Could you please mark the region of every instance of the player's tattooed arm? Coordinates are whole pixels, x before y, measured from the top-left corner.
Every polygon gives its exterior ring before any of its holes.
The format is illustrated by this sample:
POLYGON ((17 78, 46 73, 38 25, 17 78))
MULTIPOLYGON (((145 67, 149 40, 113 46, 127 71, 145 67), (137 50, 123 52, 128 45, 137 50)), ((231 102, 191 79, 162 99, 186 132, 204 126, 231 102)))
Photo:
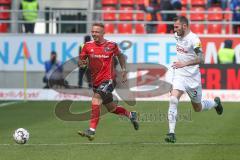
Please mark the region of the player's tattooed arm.
POLYGON ((194 49, 194 53, 195 52, 197 56, 195 60, 197 64, 203 64, 204 62, 204 57, 201 47, 198 47, 194 49))
POLYGON ((193 49, 195 50, 193 51, 197 54, 196 55, 195 59, 192 60, 186 63, 186 66, 189 66, 199 64, 203 64, 204 62, 204 57, 201 47, 197 47, 193 49))
POLYGON ((182 67, 194 65, 199 64, 203 64, 204 62, 204 57, 201 47, 196 47, 194 50, 194 51, 196 54, 196 55, 195 59, 191 60, 187 62, 174 62, 172 66, 172 67, 176 69, 178 68, 182 68, 182 67))

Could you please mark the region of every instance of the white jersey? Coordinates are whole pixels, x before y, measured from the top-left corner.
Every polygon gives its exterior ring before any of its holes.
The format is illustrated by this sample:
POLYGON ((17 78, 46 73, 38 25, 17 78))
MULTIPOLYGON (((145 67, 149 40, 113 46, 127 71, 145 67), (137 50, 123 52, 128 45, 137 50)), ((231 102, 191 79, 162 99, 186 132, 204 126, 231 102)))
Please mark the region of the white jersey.
MULTIPOLYGON (((195 59, 197 55, 196 54, 194 51, 195 48, 200 47, 201 47, 201 42, 198 36, 190 31, 185 37, 181 38, 176 38, 177 40, 176 46, 177 56, 177 61, 184 62, 190 61, 195 59)), ((194 76, 200 74, 199 65, 193 65, 189 66, 186 66, 182 68, 175 69, 175 73, 176 75, 187 76, 194 76)))

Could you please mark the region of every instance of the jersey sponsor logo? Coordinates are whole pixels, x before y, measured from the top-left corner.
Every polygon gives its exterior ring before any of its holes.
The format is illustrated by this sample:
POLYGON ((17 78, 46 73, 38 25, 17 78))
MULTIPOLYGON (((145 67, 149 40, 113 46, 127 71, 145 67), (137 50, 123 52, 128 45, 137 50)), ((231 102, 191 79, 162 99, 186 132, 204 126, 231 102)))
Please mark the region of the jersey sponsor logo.
POLYGON ((94 54, 90 56, 93 58, 105 58, 103 59, 108 58, 109 58, 109 55, 96 55, 94 54))
POLYGON ((184 50, 184 48, 178 45, 176 45, 176 48, 177 52, 182 53, 183 54, 188 52, 184 50))

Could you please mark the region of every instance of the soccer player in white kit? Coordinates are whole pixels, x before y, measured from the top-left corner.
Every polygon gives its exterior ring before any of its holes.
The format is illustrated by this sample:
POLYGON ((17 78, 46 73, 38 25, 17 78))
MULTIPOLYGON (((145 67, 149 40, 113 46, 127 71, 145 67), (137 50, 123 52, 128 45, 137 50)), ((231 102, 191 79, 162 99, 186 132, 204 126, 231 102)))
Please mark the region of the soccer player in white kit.
POLYGON ((202 94, 201 77, 199 68, 199 64, 204 63, 204 59, 202 51, 200 39, 197 35, 190 31, 189 27, 189 23, 187 18, 183 16, 175 17, 174 29, 175 35, 177 42, 176 41, 177 60, 173 64, 167 73, 167 77, 168 81, 172 83, 173 87, 171 91, 168 114, 169 131, 164 141, 171 143, 176 143, 175 129, 177 116, 177 108, 179 100, 182 95, 186 91, 191 100, 194 111, 199 112, 209 110, 215 107, 217 114, 221 115, 223 111, 223 108, 219 97, 217 97, 213 100, 202 100, 202 94))

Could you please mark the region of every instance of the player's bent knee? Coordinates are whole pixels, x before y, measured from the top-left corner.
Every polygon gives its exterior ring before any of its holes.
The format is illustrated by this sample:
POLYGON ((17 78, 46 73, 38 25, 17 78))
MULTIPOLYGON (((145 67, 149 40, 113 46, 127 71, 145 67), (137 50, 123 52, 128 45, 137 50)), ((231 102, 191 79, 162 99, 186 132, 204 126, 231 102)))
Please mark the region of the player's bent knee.
POLYGON ((102 100, 101 97, 95 96, 92 98, 92 104, 95 105, 101 105, 102 104, 102 100))
POLYGON ((201 112, 202 110, 201 104, 196 103, 192 102, 192 105, 195 112, 201 112))

